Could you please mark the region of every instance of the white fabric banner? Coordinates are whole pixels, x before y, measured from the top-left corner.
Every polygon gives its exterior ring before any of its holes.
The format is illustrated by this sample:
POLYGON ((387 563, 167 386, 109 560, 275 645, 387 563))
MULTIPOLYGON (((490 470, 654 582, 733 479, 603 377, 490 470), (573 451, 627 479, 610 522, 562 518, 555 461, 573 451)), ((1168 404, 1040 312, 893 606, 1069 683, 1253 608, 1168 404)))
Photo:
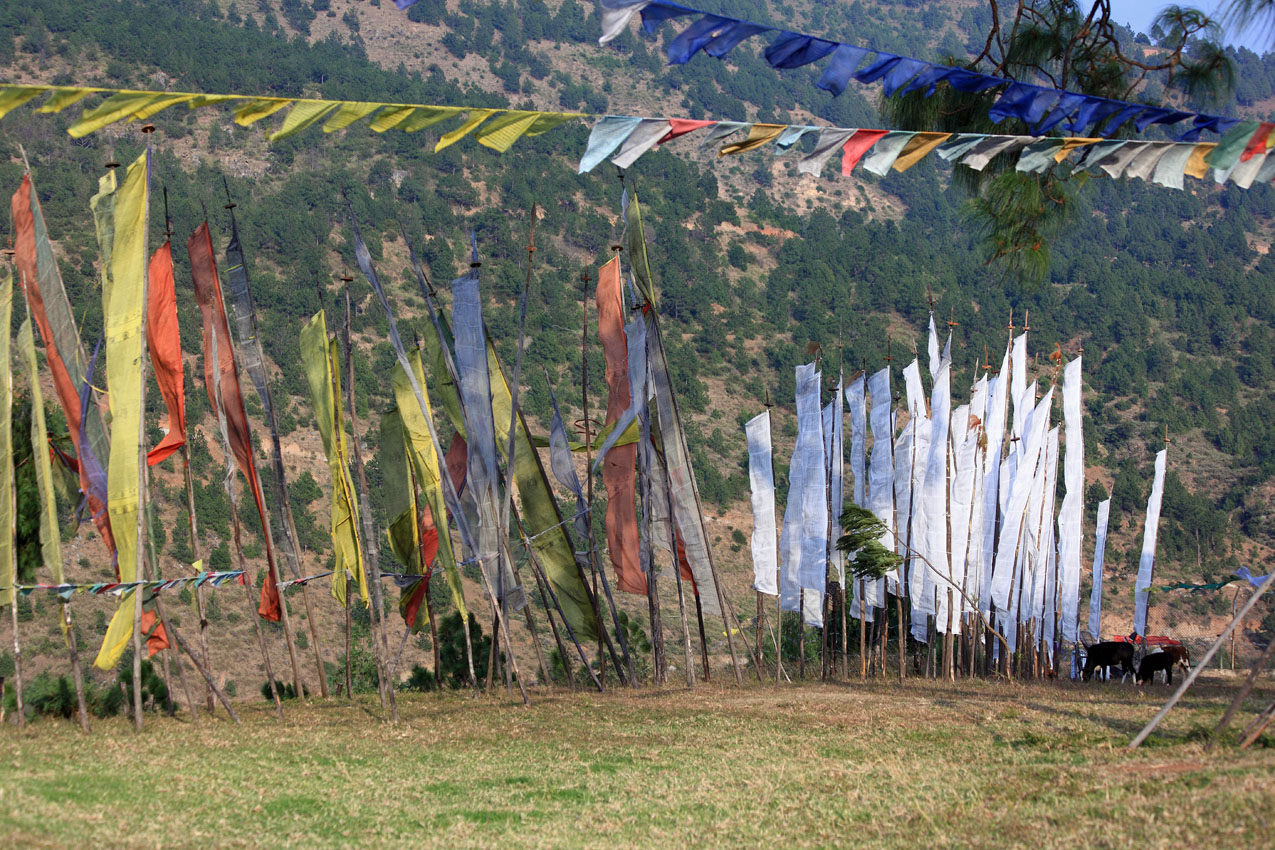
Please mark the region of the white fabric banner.
POLYGON ((834 398, 823 410, 823 433, 825 444, 825 458, 827 465, 827 483, 831 525, 831 532, 828 539, 828 559, 832 567, 832 571, 841 587, 845 588, 845 554, 835 547, 840 534, 840 519, 844 504, 844 447, 841 382, 839 378, 834 398))
POLYGON ((859 373, 845 389, 845 395, 850 414, 851 436, 850 464, 854 481, 853 500, 856 505, 866 508, 866 434, 867 430, 865 384, 863 375, 859 373))
POLYGON ((968 427, 969 409, 963 405, 953 418, 954 442, 957 438, 957 422, 964 419, 967 427, 962 428, 953 458, 950 517, 951 539, 951 559, 948 574, 951 587, 940 587, 940 610, 938 618, 940 630, 946 633, 959 634, 961 630, 960 617, 965 608, 960 591, 965 587, 967 557, 969 545, 976 468, 976 456, 982 429, 968 427))
POLYGON ((1095 639, 1102 640, 1102 589, 1106 539, 1111 499, 1107 499, 1099 503, 1096 521, 1095 546, 1092 574, 1092 585, 1089 610, 1088 630, 1095 639))
POLYGON ((1059 610, 1061 637, 1065 641, 1074 643, 1077 639, 1082 530, 1084 472, 1081 395, 1082 385, 1082 362, 1079 356, 1067 363, 1063 371, 1063 410, 1066 445, 1064 472, 1065 494, 1058 520, 1059 610))
POLYGON ((925 531, 923 555, 928 562, 928 568, 924 569, 922 592, 913 604, 924 614, 936 614, 934 587, 948 574, 948 463, 950 416, 950 362, 942 361, 932 387, 930 444, 926 463, 921 505, 925 531))
POLYGON ((754 524, 751 543, 754 571, 754 589, 759 592, 778 596, 777 573, 777 537, 770 415, 767 411, 750 420, 746 425, 752 512, 754 524))
POLYGON ((827 517, 826 512, 822 434, 819 393, 820 374, 813 363, 796 367, 796 404, 798 424, 797 439, 790 465, 788 494, 783 523, 783 534, 780 544, 780 573, 781 611, 802 611, 801 594, 803 577, 817 570, 820 577, 819 593, 805 592, 804 614, 807 625, 818 626, 822 625, 821 597, 818 605, 812 604, 811 596, 821 596, 825 566, 827 517), (811 501, 810 494, 817 494, 817 501, 824 511, 823 522, 812 546, 805 532, 812 527, 807 520, 807 503, 811 501), (817 553, 817 563, 813 569, 808 569, 804 559, 817 553), (818 615, 812 620, 812 610, 818 615))
POLYGON ((1167 456, 1167 450, 1162 450, 1156 455, 1153 485, 1148 502, 1143 541, 1138 572, 1135 587, 1135 615, 1134 630, 1139 635, 1146 635, 1148 591, 1152 581, 1159 519, 1161 508, 1167 456))
POLYGON ((1008 502, 1002 521, 1001 531, 995 557, 991 595, 991 601, 1000 612, 1011 611, 1010 604, 1014 581, 1015 564, 1020 546, 1023 542, 1023 531, 1027 505, 1035 477, 1037 461, 1041 459, 1049 410, 1053 392, 1052 387, 1038 405, 1040 426, 1032 429, 1027 438, 1023 458, 1008 486, 1008 502))
POLYGON ((999 497, 1002 478, 1002 458, 1006 421, 1009 378, 1007 369, 1009 352, 1008 346, 1002 358, 999 372, 990 385, 985 419, 986 449, 984 464, 983 505, 982 523, 983 533, 982 545, 984 562, 982 581, 978 598, 980 610, 986 617, 990 612, 991 575, 995 557, 1000 502, 999 497))
MULTIPOLYGON (((888 366, 871 376, 868 383, 869 396, 872 402, 870 417, 873 445, 868 476, 869 483, 867 507, 886 525, 887 532, 881 539, 881 544, 891 551, 895 549, 893 412, 893 400, 891 394, 890 370, 888 366)), ((891 590, 896 589, 898 578, 897 570, 892 570, 886 577, 891 590)))
MULTIPOLYGON (((901 432, 894 448, 894 479, 893 483, 896 521, 895 538, 895 552, 907 561, 911 530, 910 515, 912 496, 912 471, 914 460, 914 432, 916 424, 915 418, 909 418, 908 424, 901 432)), ((896 593, 907 594, 907 584, 904 576, 899 576, 903 583, 894 589, 896 593)))
POLYGON ((929 369, 932 380, 936 377, 940 364, 940 355, 938 341, 938 336, 932 311, 929 316, 928 337, 927 351, 929 359, 929 369))
POLYGON ((1030 402, 1023 404, 1023 398, 1026 387, 1026 332, 1013 340, 1010 356, 1010 399, 1013 406, 1013 437, 1022 437, 1025 424, 1024 420, 1031 407, 1030 402))

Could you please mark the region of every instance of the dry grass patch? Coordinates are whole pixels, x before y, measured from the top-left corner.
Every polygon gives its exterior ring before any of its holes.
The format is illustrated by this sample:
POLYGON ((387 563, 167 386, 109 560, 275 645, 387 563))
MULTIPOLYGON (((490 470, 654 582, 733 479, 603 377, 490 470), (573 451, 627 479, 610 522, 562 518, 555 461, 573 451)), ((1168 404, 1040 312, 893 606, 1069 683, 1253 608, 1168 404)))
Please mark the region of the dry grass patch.
MULTIPOLYGON (((1200 737, 1224 708, 1231 686, 1205 684, 1143 749, 1130 755, 1123 746, 1166 696, 1166 688, 913 682, 893 684, 726 688, 584 694, 538 693, 529 709, 498 699, 449 694, 400 697, 401 723, 385 723, 374 701, 291 707, 286 723, 276 723, 262 705, 244 706, 245 726, 154 718, 140 737, 122 720, 102 723, 85 739, 68 724, 46 721, 0 732, 0 829, 7 846, 182 847, 508 846, 824 846, 840 844, 892 847, 1111 847, 1272 846, 1275 832, 1264 809, 1275 770, 1270 750, 1204 752, 1200 737)), ((1253 708, 1275 697, 1270 686, 1253 697, 1253 708)))

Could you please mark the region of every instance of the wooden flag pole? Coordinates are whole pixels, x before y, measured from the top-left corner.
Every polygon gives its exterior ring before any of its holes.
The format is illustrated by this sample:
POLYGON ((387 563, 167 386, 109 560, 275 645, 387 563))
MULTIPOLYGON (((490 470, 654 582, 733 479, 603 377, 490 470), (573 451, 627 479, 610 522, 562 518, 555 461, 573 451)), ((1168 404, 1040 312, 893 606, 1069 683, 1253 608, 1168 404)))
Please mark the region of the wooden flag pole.
POLYGON ((1220 648, 1235 630, 1239 624, 1265 592, 1275 585, 1275 572, 1272 572, 1255 590, 1243 606, 1177 690, 1153 718, 1128 745, 1129 749, 1135 749, 1149 736, 1194 682, 1220 648))
POLYGON ((344 288, 345 320, 343 326, 343 341, 345 352, 347 378, 346 387, 351 426, 353 458, 361 505, 360 520, 364 548, 372 587, 371 640, 378 676, 378 688, 382 709, 388 703, 393 721, 397 723, 398 715, 393 682, 388 680, 389 649, 384 620, 383 590, 381 583, 379 541, 374 526, 360 442, 358 420, 354 394, 354 381, 353 348, 350 330, 351 304, 349 285, 353 278, 347 275, 342 277, 344 288))
POLYGON ((1220 735, 1229 725, 1252 690, 1261 671, 1267 665, 1275 651, 1275 641, 1270 641, 1260 657, 1253 665, 1249 674, 1231 704, 1210 734, 1209 739, 1204 746, 1206 750, 1210 750, 1220 735))

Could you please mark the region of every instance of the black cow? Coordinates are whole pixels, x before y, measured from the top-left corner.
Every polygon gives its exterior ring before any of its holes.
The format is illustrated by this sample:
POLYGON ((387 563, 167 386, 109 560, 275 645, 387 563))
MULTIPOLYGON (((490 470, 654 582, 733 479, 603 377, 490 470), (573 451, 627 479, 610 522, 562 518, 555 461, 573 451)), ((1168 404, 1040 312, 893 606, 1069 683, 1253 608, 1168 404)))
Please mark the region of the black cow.
POLYGON ((1134 648, 1132 644, 1124 642, 1109 641, 1094 644, 1088 648, 1085 665, 1083 671, 1083 681, 1089 681, 1094 670, 1098 668, 1109 668, 1119 666, 1125 675, 1134 675, 1135 671, 1133 666, 1134 648))
POLYGON ((1165 671, 1167 684, 1172 684, 1172 671, 1177 661, 1177 654, 1168 652, 1162 651, 1148 654, 1143 658, 1139 667, 1135 681, 1139 684, 1153 682, 1154 673, 1158 671, 1165 671))

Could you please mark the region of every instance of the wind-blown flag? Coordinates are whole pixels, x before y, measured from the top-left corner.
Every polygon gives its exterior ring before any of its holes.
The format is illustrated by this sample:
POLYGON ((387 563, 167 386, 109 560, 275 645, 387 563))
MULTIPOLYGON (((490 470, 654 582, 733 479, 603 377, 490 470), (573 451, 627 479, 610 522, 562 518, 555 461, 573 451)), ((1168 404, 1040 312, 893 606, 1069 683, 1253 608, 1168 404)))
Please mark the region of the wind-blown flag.
POLYGON ((819 392, 820 374, 813 363, 796 367, 797 438, 790 464, 787 504, 785 508, 780 554, 781 609, 791 611, 803 610, 807 625, 822 626, 821 600, 826 581, 825 574, 827 511, 823 473, 824 464, 819 392), (805 606, 799 604, 799 596, 804 588, 805 606), (808 558, 814 559, 815 563, 806 564, 808 558))
MULTIPOLYGON (((871 401, 870 421, 873 437, 873 446, 868 472, 869 484, 866 507, 885 524, 887 532, 881 539, 881 544, 891 551, 895 549, 893 410, 890 381, 890 370, 888 366, 871 376, 868 382, 868 396, 871 401)), ((888 589, 897 593, 898 575, 897 569, 892 569, 885 577, 888 589)))
POLYGON ((750 494, 754 525, 750 543, 753 558, 754 576, 753 586, 756 591, 774 596, 779 594, 777 582, 777 532, 775 518, 775 499, 769 410, 745 423, 749 457, 750 494))
POLYGON ((91 485, 90 474, 100 471, 100 464, 85 465, 85 454, 104 459, 109 453, 108 437, 96 403, 80 404, 88 364, 60 274, 52 250, 52 246, 31 176, 27 172, 11 200, 16 265, 29 310, 40 333, 55 392, 66 419, 71 440, 77 454, 80 486, 93 521, 114 563, 116 552, 105 501, 104 470, 101 488, 91 485))
MULTIPOLYGON (((393 371, 392 385, 403 430, 403 437, 424 501, 423 509, 427 509, 436 530, 437 556, 441 561, 452 598, 457 609, 466 617, 468 611, 448 529, 441 469, 439 462, 440 453, 434 443, 427 418, 433 415, 418 352, 414 351, 408 359, 414 373, 410 378, 400 362, 393 371), (416 395, 416 387, 421 391, 420 401, 416 395), (423 400, 425 409, 420 406, 423 400)), ((455 476, 449 474, 458 492, 464 482, 455 482, 455 476)))
MULTIPOLYGON (((836 528, 844 506, 844 453, 842 383, 839 375, 833 398, 823 409, 822 420, 829 509, 832 528, 836 528)), ((835 546, 837 536, 835 532, 828 535, 828 552, 827 557, 831 574, 841 587, 845 587, 845 554, 835 546)))
POLYGON ((1156 454, 1153 484, 1147 507, 1146 520, 1138 573, 1135 585, 1135 607, 1134 630, 1137 635, 1146 635, 1148 591, 1151 585, 1154 567, 1158 525, 1161 509, 1167 458, 1167 450, 1162 450, 1156 454))
POLYGON ((151 257, 148 268, 148 302, 146 314, 147 333, 146 338, 154 374, 168 413, 169 430, 159 444, 148 453, 147 464, 153 466, 163 461, 185 443, 185 421, 184 374, 176 305, 176 300, 170 242, 166 241, 151 257))
POLYGON ((1092 574, 1092 584, 1090 600, 1088 628, 1091 635, 1100 640, 1102 632, 1102 589, 1106 539, 1111 499, 1106 499, 1098 504, 1095 539, 1095 547, 1092 574))
MULTIPOLYGON (((29 317, 21 325, 18 335, 18 346, 26 369, 31 397, 32 420, 30 434, 40 502, 40 514, 39 533, 43 565, 51 572, 56 585, 64 582, 61 547, 61 539, 51 465, 42 393, 31 323, 29 317)), ((4 285, 11 298, 12 286, 10 280, 4 285)), ((65 632, 66 618, 58 618, 65 632)))
POLYGON ((269 521, 256 468, 250 427, 243 401, 242 392, 209 230, 207 222, 202 222, 187 241, 196 300, 201 316, 204 357, 204 384, 213 411, 220 410, 225 419, 226 435, 237 467, 246 480, 258 512, 269 566, 262 588, 258 614, 276 622, 282 615, 275 579, 276 573, 269 521))
POLYGON ((1084 471, 1081 396, 1081 357, 1076 357, 1065 366, 1063 377, 1063 408, 1066 439, 1066 453, 1064 471, 1066 491, 1058 521, 1059 611, 1062 639, 1073 643, 1077 638, 1082 527, 1084 471))
MULTIPOLYGON (((104 277, 103 306, 107 384, 111 413, 111 450, 107 475, 107 506, 118 550, 118 566, 121 583, 137 581, 140 558, 140 460, 138 446, 144 435, 142 400, 142 360, 145 343, 144 313, 147 295, 146 230, 148 208, 149 152, 144 152, 129 167, 122 184, 117 189, 114 171, 101 178, 99 194, 94 198, 95 215, 100 211, 99 228, 109 221, 110 239, 99 239, 103 252, 103 265, 109 269, 104 277)), ((94 664, 102 670, 114 668, 132 635, 134 602, 131 594, 123 599, 113 618, 94 664)))
POLYGON ((990 597, 998 612, 1013 614, 1010 602, 1018 597, 1011 586, 1016 561, 1020 547, 1024 543, 1023 530, 1026 519, 1026 512, 1038 461, 1042 458, 1048 420, 1048 412, 1053 393, 1052 387, 1037 406, 1039 426, 1031 428, 1024 441, 1026 445, 1021 460, 1008 488, 1008 501, 1002 523, 992 576, 993 582, 990 597))
MULTIPOLYGON (((636 511, 636 444, 610 448, 601 460, 608 499, 605 517, 605 524, 609 556, 616 573, 618 590, 645 595, 647 589, 639 558, 639 536, 636 511)), ((608 394, 605 424, 615 428, 632 405, 629 382, 628 348, 624 325, 624 309, 618 257, 614 257, 599 270, 596 297, 599 340, 605 357, 608 394)))
POLYGON ((332 482, 331 513, 331 530, 335 559, 331 596, 345 605, 347 571, 355 578, 363 604, 368 604, 367 584, 359 535, 358 506, 348 468, 347 443, 340 410, 340 372, 333 367, 336 359, 336 342, 328 337, 324 311, 320 309, 302 329, 300 336, 301 355, 332 482))

